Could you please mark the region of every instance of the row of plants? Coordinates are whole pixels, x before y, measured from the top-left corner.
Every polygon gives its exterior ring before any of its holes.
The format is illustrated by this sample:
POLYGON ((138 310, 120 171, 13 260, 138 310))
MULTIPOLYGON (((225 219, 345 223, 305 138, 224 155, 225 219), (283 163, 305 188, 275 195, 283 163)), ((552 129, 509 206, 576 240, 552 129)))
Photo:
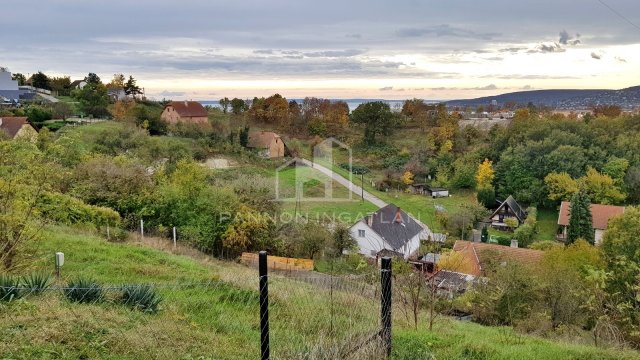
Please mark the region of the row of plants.
MULTIPOLYGON (((66 287, 60 288, 68 301, 76 303, 90 303, 94 304, 109 301, 121 304, 140 311, 148 313, 155 313, 159 311, 159 306, 162 301, 162 297, 158 294, 153 286, 149 285, 125 285, 120 287, 117 295, 113 298, 109 298, 105 289, 101 284, 90 278, 79 277, 70 281, 66 287)), ((18 277, 4 274, 0 275, 0 301, 8 302, 22 298, 31 295, 39 295, 48 289, 52 289, 50 275, 45 273, 33 273, 26 276, 18 277)))

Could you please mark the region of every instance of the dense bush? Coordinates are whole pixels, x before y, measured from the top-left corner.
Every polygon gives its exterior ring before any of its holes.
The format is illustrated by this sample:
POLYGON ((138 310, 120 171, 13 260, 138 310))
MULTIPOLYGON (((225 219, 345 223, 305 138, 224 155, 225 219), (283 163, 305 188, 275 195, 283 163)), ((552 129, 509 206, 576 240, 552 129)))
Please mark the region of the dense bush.
POLYGON ((151 285, 127 285, 122 288, 122 293, 120 298, 120 302, 125 305, 144 312, 155 313, 159 310, 159 304, 161 303, 162 299, 151 285))
POLYGON ((79 277, 71 281, 64 290, 64 294, 67 299, 72 302, 85 303, 95 303, 103 301, 103 293, 102 286, 92 279, 79 277))
POLYGON ((19 298, 23 295, 23 291, 20 288, 20 282, 18 278, 5 274, 0 274, 0 301, 11 301, 19 298))
POLYGON ((23 278, 23 281, 25 286, 31 294, 40 294, 50 286, 51 277, 48 273, 42 272, 36 272, 28 275, 23 278))
POLYGON ((91 205, 86 204, 81 200, 65 194, 50 192, 44 192, 40 198, 37 205, 39 210, 43 216, 49 220, 59 223, 68 225, 79 224, 92 224, 95 226, 102 226, 108 224, 116 228, 120 222, 120 215, 115 211, 110 208, 91 205))

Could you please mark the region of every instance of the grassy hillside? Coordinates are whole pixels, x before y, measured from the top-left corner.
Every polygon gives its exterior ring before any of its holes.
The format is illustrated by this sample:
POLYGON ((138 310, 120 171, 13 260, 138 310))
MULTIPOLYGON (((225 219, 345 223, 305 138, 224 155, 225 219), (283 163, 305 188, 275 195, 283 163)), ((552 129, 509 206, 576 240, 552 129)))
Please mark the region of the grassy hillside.
MULTIPOLYGON (((90 276, 105 284, 142 283, 156 283, 164 299, 160 313, 147 315, 115 303, 116 290, 108 292, 109 301, 99 304, 75 304, 53 291, 0 305, 0 358, 24 359, 85 358, 130 359, 150 358, 171 359, 256 359, 259 349, 257 275, 255 270, 233 263, 214 260, 201 255, 193 257, 174 254, 137 243, 109 243, 100 238, 65 228, 48 228, 40 245, 40 259, 32 269, 51 270, 53 251, 63 251, 67 256, 62 272, 64 280, 80 276, 90 276)), ((271 302, 271 334, 273 357, 286 359, 309 358, 338 358, 340 350, 349 349, 358 344, 364 336, 377 328, 378 316, 377 297, 336 290, 272 275, 270 282, 271 302)), ((516 335, 510 328, 492 328, 440 318, 432 333, 424 329, 425 315, 418 330, 414 330, 407 322, 399 308, 394 308, 394 359, 636 359, 637 353, 597 349, 587 346, 573 345, 527 336, 516 335)), ((379 358, 376 348, 364 348, 352 358, 379 358)))

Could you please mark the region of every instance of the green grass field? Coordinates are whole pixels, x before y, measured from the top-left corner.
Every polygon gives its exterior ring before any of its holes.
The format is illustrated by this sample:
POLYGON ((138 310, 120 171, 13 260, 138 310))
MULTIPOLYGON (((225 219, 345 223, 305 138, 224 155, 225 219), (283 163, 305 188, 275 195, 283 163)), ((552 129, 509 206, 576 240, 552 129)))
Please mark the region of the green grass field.
POLYGON ((558 211, 550 209, 538 209, 537 217, 538 233, 535 240, 555 240, 556 232, 558 227, 557 223, 558 221, 558 211))
MULTIPOLYGON (((47 229, 39 246, 39 258, 27 272, 37 269, 51 271, 53 252, 65 251, 66 260, 62 270, 62 280, 82 276, 90 276, 105 284, 152 283, 163 285, 212 281, 210 286, 160 287, 159 292, 164 297, 158 314, 146 314, 116 304, 114 295, 109 295, 109 301, 98 304, 75 304, 52 292, 0 304, 0 358, 21 359, 256 359, 259 353, 257 274, 255 270, 235 263, 215 260, 180 246, 177 252, 191 256, 173 254, 160 248, 169 248, 162 239, 155 245, 148 243, 110 243, 99 237, 67 228, 53 227, 47 229)), ((288 359, 331 359, 339 357, 339 351, 350 348, 378 326, 378 298, 360 293, 344 293, 277 276, 270 276, 271 346, 273 358, 288 359)), ((421 314, 419 328, 414 330, 396 302, 394 307, 393 359, 638 359, 638 352, 599 349, 516 334, 511 328, 491 328, 441 317, 437 320, 433 332, 426 329, 426 314, 421 314)), ((352 359, 381 359, 378 348, 370 347, 355 353, 352 359)))

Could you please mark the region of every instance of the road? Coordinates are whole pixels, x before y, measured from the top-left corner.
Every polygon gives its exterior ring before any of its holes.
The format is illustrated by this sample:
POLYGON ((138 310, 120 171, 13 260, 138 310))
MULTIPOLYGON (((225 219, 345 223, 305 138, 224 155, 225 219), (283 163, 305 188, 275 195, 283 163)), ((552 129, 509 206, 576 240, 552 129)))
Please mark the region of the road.
POLYGON ((389 205, 379 198, 365 190, 364 193, 361 187, 350 181, 346 178, 328 168, 324 166, 306 159, 300 159, 303 164, 307 166, 311 167, 330 177, 337 182, 342 185, 348 188, 359 197, 363 194, 365 200, 373 204, 379 208, 389 205))
POLYGON ((53 96, 46 94, 38 92, 37 95, 53 103, 55 103, 59 102, 59 99, 58 99, 53 96))
MULTIPOLYGON (((350 181, 346 178, 330 169, 324 166, 306 159, 300 159, 300 162, 305 165, 313 168, 330 177, 340 184, 348 188, 359 197, 363 194, 365 199, 379 208, 389 205, 385 201, 370 193, 365 190, 363 191, 361 187, 350 181)), ((428 226, 415 218, 413 219, 426 230, 429 234, 433 234, 428 226)))

